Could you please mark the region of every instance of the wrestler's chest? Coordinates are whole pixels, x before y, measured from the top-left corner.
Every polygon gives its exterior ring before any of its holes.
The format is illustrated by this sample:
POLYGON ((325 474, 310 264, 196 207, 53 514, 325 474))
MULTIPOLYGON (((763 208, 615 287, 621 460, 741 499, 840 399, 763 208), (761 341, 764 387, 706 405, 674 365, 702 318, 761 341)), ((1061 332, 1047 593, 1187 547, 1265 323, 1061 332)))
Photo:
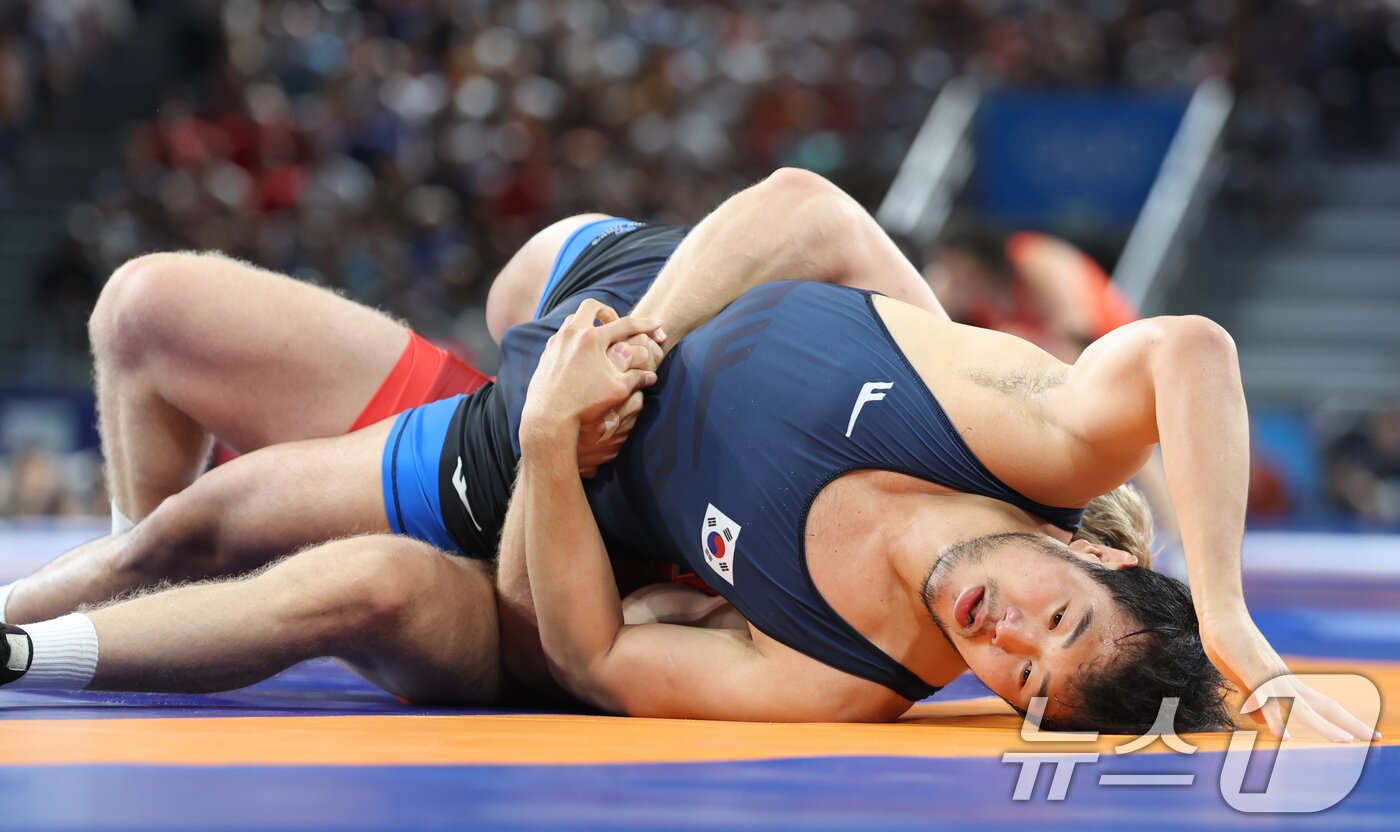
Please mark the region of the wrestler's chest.
MULTIPOLYGON (((947 490, 926 482, 912 483, 903 475, 873 471, 848 475, 828 485, 813 503, 804 532, 807 568, 815 588, 836 613, 884 652, 919 673, 921 665, 929 665, 921 675, 933 682, 938 670, 957 660, 955 652, 942 657, 939 646, 947 643, 929 617, 921 613, 921 603, 895 570, 893 554, 898 538, 908 533, 909 525, 903 511, 907 501, 892 498, 891 492, 914 486, 921 491, 947 490)), ((930 541, 934 551, 938 541, 930 541)))

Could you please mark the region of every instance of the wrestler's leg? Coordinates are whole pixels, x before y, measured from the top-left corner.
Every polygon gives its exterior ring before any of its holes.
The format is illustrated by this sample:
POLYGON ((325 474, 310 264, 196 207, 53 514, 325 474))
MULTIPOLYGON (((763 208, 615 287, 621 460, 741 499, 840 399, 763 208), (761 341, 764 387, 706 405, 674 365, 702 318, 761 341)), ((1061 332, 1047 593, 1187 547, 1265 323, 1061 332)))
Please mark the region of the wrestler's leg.
POLYGON ((409 339, 408 329, 384 315, 323 289, 214 254, 153 254, 133 260, 118 270, 104 288, 90 320, 103 443, 114 505, 133 522, 147 515, 166 497, 188 487, 205 469, 212 435, 245 452, 278 442, 340 434, 346 431, 398 359, 409 339))
POLYGON ((330 542, 296 554, 250 576, 227 581, 201 583, 155 592, 97 609, 89 614, 98 638, 98 666, 89 690, 208 692, 241 687, 262 680, 299 661, 322 656, 339 657, 379 686, 418 702, 490 703, 499 690, 498 647, 493 594, 489 578, 480 563, 446 555, 425 544, 401 536, 371 536, 330 542))
POLYGON ((589 223, 611 218, 604 214, 579 214, 556 222, 534 235, 512 258, 497 276, 490 287, 486 308, 487 327, 497 344, 508 327, 532 320, 558 254, 573 233, 589 223))
POLYGON ((92 541, 63 555, 15 584, 4 613, 12 624, 55 618, 84 604, 105 602, 126 592, 158 584, 245 573, 305 546, 336 538, 388 531, 381 477, 381 458, 393 419, 344 436, 274 445, 238 458, 206 474, 182 492, 165 500, 152 514, 130 531, 92 541))

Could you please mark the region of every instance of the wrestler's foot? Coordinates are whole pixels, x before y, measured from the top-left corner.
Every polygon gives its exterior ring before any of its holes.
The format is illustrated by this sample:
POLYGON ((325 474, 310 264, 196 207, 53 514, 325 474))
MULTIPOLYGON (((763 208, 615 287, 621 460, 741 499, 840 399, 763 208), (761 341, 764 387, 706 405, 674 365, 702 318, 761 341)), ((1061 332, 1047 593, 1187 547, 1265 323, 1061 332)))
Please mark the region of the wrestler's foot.
POLYGON ((21 628, 8 624, 0 624, 0 687, 17 681, 29 670, 33 656, 33 645, 30 636, 21 628))

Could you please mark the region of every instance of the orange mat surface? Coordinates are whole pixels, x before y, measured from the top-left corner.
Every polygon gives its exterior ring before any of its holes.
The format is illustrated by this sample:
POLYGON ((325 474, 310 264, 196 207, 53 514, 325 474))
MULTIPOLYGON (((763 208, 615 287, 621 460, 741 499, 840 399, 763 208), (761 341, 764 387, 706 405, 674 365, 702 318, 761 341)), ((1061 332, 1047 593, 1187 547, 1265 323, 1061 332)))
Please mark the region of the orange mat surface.
MULTIPOLYGON (((921 703, 898 723, 877 725, 741 723, 564 715, 229 717, 126 720, 43 720, 0 722, 0 765, 111 763, 197 765, 590 764, 641 762, 693 762, 833 756, 990 757, 1013 751, 1111 751, 1126 739, 1104 735, 1093 743, 1026 742, 1020 738, 1021 719, 997 699, 921 703)), ((1386 744, 1400 743, 1400 663, 1294 661, 1299 672, 1360 672, 1382 690, 1381 730, 1386 744)), ((1189 743, 1207 751, 1227 748, 1229 734, 1183 734, 1189 743)), ((1296 740, 1287 746, 1326 746, 1296 740)), ((1167 751, 1161 742, 1147 750, 1167 751)), ((1261 747, 1272 742, 1261 736, 1261 747)))

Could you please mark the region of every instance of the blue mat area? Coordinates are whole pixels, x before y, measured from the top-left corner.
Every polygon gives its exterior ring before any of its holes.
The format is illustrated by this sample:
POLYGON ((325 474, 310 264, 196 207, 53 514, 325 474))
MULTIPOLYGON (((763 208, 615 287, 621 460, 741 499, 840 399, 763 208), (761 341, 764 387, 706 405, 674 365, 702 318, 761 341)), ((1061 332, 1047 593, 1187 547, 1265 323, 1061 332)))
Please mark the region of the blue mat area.
MULTIPOLYGON (((1265 609, 1254 611, 1253 617, 1272 645, 1283 654, 1394 661, 1400 658, 1400 611, 1363 610, 1315 612, 1265 609)), ((1400 592, 1396 592, 1396 603, 1400 606, 1400 592)))
MULTIPOLYGON (((513 829, 920 830, 964 826, 985 829, 1081 830, 1352 829, 1400 829, 1400 747, 1372 748, 1360 784, 1342 804, 1315 815, 1245 815, 1227 806, 1217 787, 1224 754, 1104 756, 1075 770, 1067 801, 1047 801, 1050 770, 1042 770, 1031 801, 1012 801, 1020 767, 993 758, 920 758, 853 757, 700 763, 581 765, 307 766, 179 766, 83 765, 0 767, 0 832, 27 830, 406 830, 513 829), (1100 774, 1194 772, 1197 781, 1190 787, 1100 786, 1100 774)), ((331 661, 300 665, 258 686, 215 696, 0 693, 0 721, 38 719, 93 720, 168 717, 205 717, 523 713, 510 710, 419 708, 403 705, 331 661)), ((1250 599, 1259 625, 1282 652, 1317 657, 1400 660, 1400 602, 1394 577, 1321 590, 1322 583, 1299 578, 1250 599)), ((1314 775, 1297 794, 1328 785, 1334 751, 1308 751, 1314 775)), ((13 558, 0 546, 0 580, 46 557, 25 540, 24 558, 13 558)), ((939 700, 986 695, 985 687, 965 676, 937 696, 939 700)), ((1260 753, 1251 764, 1248 780, 1261 787, 1270 774, 1272 754, 1260 753)))
MULTIPOLYGON (((0 770, 1 827, 7 830, 277 830, 462 830, 512 829, 627 830, 931 830, 962 826, 1047 830, 1130 829, 1141 832, 1265 828, 1357 830, 1395 830, 1398 810, 1391 788, 1400 776, 1400 747, 1375 748, 1356 791, 1337 807, 1314 815, 1246 815, 1229 808, 1215 787, 1223 755, 1105 757, 1075 770, 1066 801, 1046 801, 1049 771, 1042 771, 1031 801, 1010 800, 1019 768, 993 759, 928 759, 834 758, 737 763, 583 766, 328 768, 203 768, 75 767, 0 770), (1190 787, 1098 785, 1100 774, 1196 772, 1198 782, 1190 787)), ((1326 765, 1318 765, 1320 782, 1326 778, 1326 765)), ((1256 764, 1267 773, 1263 754, 1256 764)))

